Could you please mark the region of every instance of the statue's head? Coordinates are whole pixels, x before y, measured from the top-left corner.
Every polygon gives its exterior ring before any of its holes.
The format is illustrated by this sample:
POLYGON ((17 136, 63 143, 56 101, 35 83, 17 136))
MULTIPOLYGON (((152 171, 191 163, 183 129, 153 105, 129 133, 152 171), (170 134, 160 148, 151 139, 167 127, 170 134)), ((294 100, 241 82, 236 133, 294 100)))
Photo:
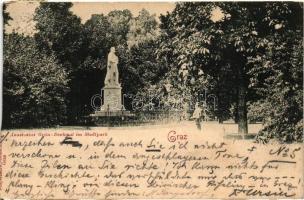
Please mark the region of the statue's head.
POLYGON ((110 53, 111 52, 115 53, 115 47, 111 47, 110 49, 110 53))

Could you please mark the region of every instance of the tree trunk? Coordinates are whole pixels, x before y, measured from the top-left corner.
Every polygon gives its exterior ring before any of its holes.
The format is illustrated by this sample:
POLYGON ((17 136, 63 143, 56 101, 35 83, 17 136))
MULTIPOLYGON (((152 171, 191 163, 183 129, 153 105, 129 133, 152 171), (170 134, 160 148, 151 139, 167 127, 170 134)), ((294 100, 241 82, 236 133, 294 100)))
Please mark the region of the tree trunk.
POLYGON ((242 134, 243 135, 248 134, 247 114, 246 97, 246 91, 247 89, 245 85, 244 74, 242 67, 238 67, 238 75, 239 79, 238 86, 238 103, 237 107, 238 121, 238 134, 242 134))

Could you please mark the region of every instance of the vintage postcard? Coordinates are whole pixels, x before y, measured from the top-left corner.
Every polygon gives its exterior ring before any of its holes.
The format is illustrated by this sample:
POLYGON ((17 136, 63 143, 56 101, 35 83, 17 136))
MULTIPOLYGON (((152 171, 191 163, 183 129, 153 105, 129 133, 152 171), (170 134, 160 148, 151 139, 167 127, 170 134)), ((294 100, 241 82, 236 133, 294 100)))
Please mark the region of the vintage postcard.
POLYGON ((303 2, 243 2, 69 2, 7 1, 2 4, 3 32, 3 52, 1 74, 2 110, 0 148, 0 199, 6 199, 192 199, 304 199, 303 102, 303 2))

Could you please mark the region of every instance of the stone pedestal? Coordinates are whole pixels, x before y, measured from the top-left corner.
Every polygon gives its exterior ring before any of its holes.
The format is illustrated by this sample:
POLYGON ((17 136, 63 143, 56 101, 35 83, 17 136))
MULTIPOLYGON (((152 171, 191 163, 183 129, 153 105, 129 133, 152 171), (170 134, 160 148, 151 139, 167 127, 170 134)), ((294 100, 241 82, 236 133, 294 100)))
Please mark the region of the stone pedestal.
POLYGON ((103 104, 101 108, 101 111, 108 111, 106 112, 119 111, 124 110, 124 107, 122 103, 122 99, 121 86, 105 86, 102 90, 103 104))
POLYGON ((108 119, 120 117, 133 117, 134 115, 129 111, 125 110, 122 100, 122 94, 121 89, 122 89, 120 85, 116 86, 106 86, 102 89, 101 93, 102 92, 101 96, 103 97, 103 102, 101 108, 93 114, 89 115, 92 117, 96 117, 100 119, 100 120, 104 119, 108 119))

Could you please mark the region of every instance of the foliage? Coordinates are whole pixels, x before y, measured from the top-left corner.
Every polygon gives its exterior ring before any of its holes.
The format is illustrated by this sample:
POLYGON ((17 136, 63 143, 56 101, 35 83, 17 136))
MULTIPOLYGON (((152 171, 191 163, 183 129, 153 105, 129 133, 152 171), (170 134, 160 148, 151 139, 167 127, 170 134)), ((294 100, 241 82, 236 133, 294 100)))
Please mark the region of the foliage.
POLYGON ((72 6, 72 3, 63 2, 65 3, 40 3, 40 5, 35 12, 34 19, 37 23, 36 24, 36 28, 38 31, 34 36, 40 48, 48 53, 54 53, 60 62, 68 71, 73 71, 77 68, 82 57, 82 53, 81 51, 83 46, 82 29, 80 18, 75 15, 69 10, 72 6))
POLYGON ((100 92, 100 90, 103 86, 103 81, 105 77, 106 71, 107 55, 110 48, 113 45, 111 35, 109 32, 110 24, 107 17, 101 14, 96 14, 91 17, 83 26, 83 33, 86 40, 86 48, 85 57, 78 71, 77 76, 74 77, 75 81, 75 84, 78 88, 77 92, 78 97, 78 101, 77 105, 79 106, 73 115, 77 116, 77 122, 81 124, 84 120, 84 116, 87 116, 93 112, 93 110, 90 105, 90 101, 92 96, 100 92))
POLYGON ((112 43, 112 46, 117 46, 121 44, 125 44, 127 41, 127 35, 129 31, 129 23, 132 18, 132 15, 130 11, 126 9, 124 10, 114 10, 108 13, 108 14, 107 18, 110 25, 108 32, 109 32, 112 43))
POLYGON ((38 32, 35 33, 34 37, 40 50, 49 55, 53 54, 62 66, 68 73, 69 79, 68 86, 70 90, 66 97, 67 101, 68 123, 73 124, 77 123, 83 114, 84 108, 84 101, 88 100, 86 96, 82 95, 81 91, 87 87, 85 82, 81 80, 83 75, 82 65, 83 61, 87 55, 87 42, 85 36, 86 36, 83 32, 83 26, 81 23, 80 18, 73 14, 70 10, 73 4, 69 2, 59 3, 54 3, 42 2, 35 12, 34 19, 36 22, 36 28, 38 32))
POLYGON ((117 53, 119 60, 120 79, 122 86, 124 94, 129 96, 125 98, 126 107, 129 109, 132 109, 131 102, 132 98, 143 93, 149 93, 146 89, 155 84, 157 84, 167 70, 166 66, 163 60, 156 58, 157 40, 146 42, 140 44, 136 46, 135 45, 129 49, 127 45, 122 46, 118 46, 117 53))
POLYGON ((65 96, 68 90, 67 84, 68 80, 66 71, 62 67, 57 61, 54 55, 47 55, 41 52, 32 38, 19 35, 15 33, 5 35, 4 42, 4 55, 3 78, 3 128, 18 127, 45 127, 63 123, 66 117, 66 113, 65 96))
POLYGON ((157 25, 158 25, 156 20, 155 15, 150 15, 150 14, 147 10, 143 9, 139 12, 139 13, 138 17, 133 18, 130 22, 130 29, 127 35, 128 41, 128 46, 131 47, 134 45, 138 45, 141 43, 148 42, 155 39, 157 36, 157 25))
POLYGON ((120 81, 122 85, 123 90, 123 94, 128 95, 125 99, 125 105, 128 109, 132 109, 132 100, 138 93, 147 92, 147 90, 142 91, 145 88, 152 85, 157 83, 159 81, 166 71, 166 65, 163 59, 157 58, 156 52, 158 48, 159 43, 157 34, 154 34, 158 28, 156 20, 154 15, 150 15, 148 11, 142 10, 137 17, 131 18, 128 24, 129 29, 127 35, 127 42, 121 44, 117 46, 117 54, 119 58, 119 62, 118 66, 120 73, 120 81))
MULTIPOLYGON (((106 60, 106 56, 108 52, 108 49, 113 45, 111 40, 109 31, 110 25, 110 24, 106 16, 105 16, 101 14, 99 15, 92 15, 92 16, 84 25, 84 33, 87 39, 88 56, 94 58, 98 58, 101 60, 106 60)), ((93 67, 97 67, 96 65, 91 66, 93 67)), ((100 68, 101 68, 101 66, 97 66, 100 68)))
MULTIPOLYGON (((302 13, 297 3, 268 2, 258 3, 259 2, 251 3, 239 2, 227 3, 223 2, 193 3, 187 2, 177 4, 175 10, 170 14, 161 17, 162 23, 163 41, 160 46, 159 55, 172 59, 171 67, 177 74, 179 88, 189 88, 194 95, 198 95, 202 88, 209 88, 218 96, 219 104, 219 111, 227 110, 232 106, 236 105, 237 120, 239 121, 239 132, 243 133, 247 133, 247 115, 246 102, 251 101, 255 101, 268 95, 260 96, 254 88, 249 87, 252 74, 250 73, 252 66, 249 61, 253 58, 268 51, 266 38, 272 37, 275 34, 279 34, 284 29, 292 29, 295 25, 300 24, 298 18, 302 13), (210 85, 211 82, 216 83, 210 85)), ((287 45, 286 50, 291 51, 294 49, 287 45)), ((222 112, 218 112, 218 116, 222 118, 222 112)))
POLYGON ((7 8, 7 4, 3 3, 3 26, 8 25, 9 24, 9 20, 13 20, 12 19, 6 9, 7 8))
MULTIPOLYGON (((231 104, 240 102, 238 108, 243 117, 242 122, 246 121, 244 102, 244 96, 239 96, 246 86, 245 67, 245 55, 239 52, 242 47, 235 45, 244 31, 241 26, 238 20, 233 18, 229 9, 233 9, 237 10, 237 4, 224 4, 220 7, 221 3, 179 3, 171 14, 162 17, 163 24, 162 27, 165 35, 160 52, 162 54, 168 50, 172 52, 170 56, 175 58, 172 63, 172 67, 177 67, 179 86, 182 90, 188 87, 193 95, 191 99, 197 99, 205 89, 218 96, 218 118, 224 118, 223 112, 228 112, 231 104), (213 10, 218 10, 222 13, 223 18, 216 21, 213 18, 213 10), (237 80, 239 84, 234 84, 237 80), (226 9, 222 8, 224 5, 226 9)), ((246 123, 244 128, 243 132, 246 132, 246 123)))
MULTIPOLYGON (((120 82, 121 82, 124 94, 134 95, 145 85, 152 81, 157 75, 158 63, 155 59, 154 52, 157 47, 155 37, 149 37, 149 40, 142 41, 140 45, 132 47, 127 45, 132 38, 130 38, 130 26, 134 28, 133 22, 139 20, 144 24, 148 24, 148 20, 156 22, 155 16, 151 16, 146 10, 144 16, 149 16, 148 18, 144 18, 141 13, 138 18, 133 18, 131 12, 128 10, 115 10, 110 12, 107 16, 103 16, 102 14, 94 15, 84 24, 84 31, 87 39, 88 53, 82 68, 85 69, 86 79, 85 83, 93 86, 82 90, 82 95, 86 96, 87 100, 103 87, 103 82, 106 72, 106 61, 109 50, 112 46, 116 47, 116 53, 119 58, 119 62, 120 82)), ((146 27, 139 27, 143 32, 141 33, 141 37, 146 37, 149 31, 144 28, 146 27)), ((128 109, 131 109, 131 105, 130 98, 126 98, 125 104, 128 109)), ((157 28, 155 23, 153 28, 157 28)), ((88 100, 85 104, 89 104, 88 100)))
POLYGON ((265 53, 257 56, 250 61, 254 66, 250 72, 252 74, 251 87, 255 89, 262 98, 252 104, 252 112, 258 117, 263 119, 265 126, 258 137, 258 140, 262 140, 267 141, 272 138, 277 138, 284 142, 299 141, 303 141, 303 68, 302 70, 303 62, 303 47, 302 49, 303 40, 301 30, 296 31, 286 30, 280 34, 276 34, 272 37, 267 38, 268 42, 268 47, 265 53), (261 112, 257 111, 258 108, 261 112))

